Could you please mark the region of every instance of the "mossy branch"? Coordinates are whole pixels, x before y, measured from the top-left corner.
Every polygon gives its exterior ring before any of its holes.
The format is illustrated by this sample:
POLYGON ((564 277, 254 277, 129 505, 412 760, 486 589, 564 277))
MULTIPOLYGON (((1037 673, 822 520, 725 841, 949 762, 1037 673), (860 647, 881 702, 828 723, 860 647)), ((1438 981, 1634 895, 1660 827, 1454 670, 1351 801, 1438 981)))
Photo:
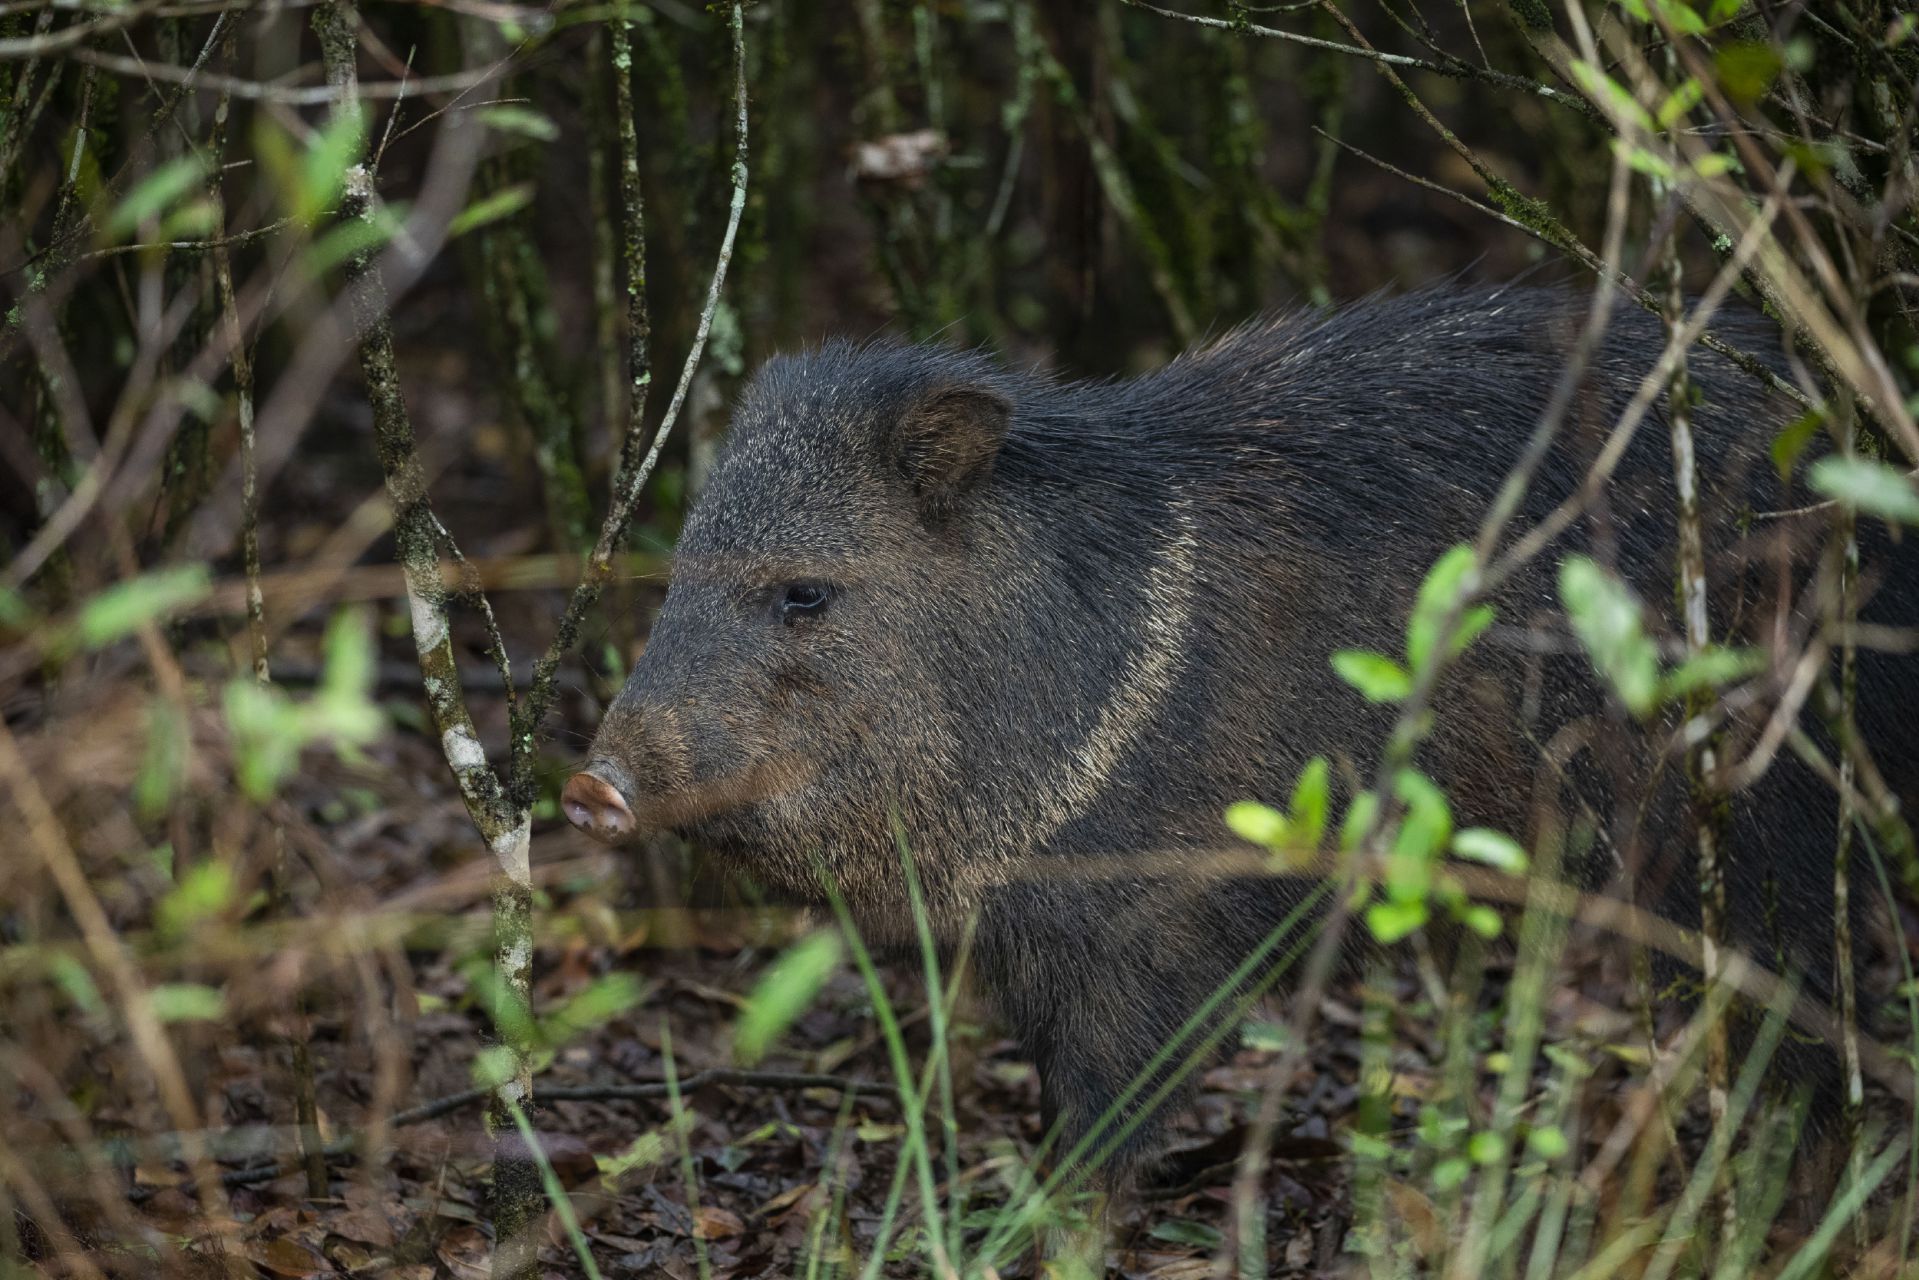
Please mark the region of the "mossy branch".
MULTIPOLYGON (((350 305, 358 336, 359 363, 373 414, 376 447, 394 512, 394 534, 405 580, 428 705, 470 816, 498 854, 519 825, 497 777, 489 767, 461 692, 447 609, 447 592, 438 566, 443 532, 432 512, 396 362, 385 289, 368 250, 348 259, 346 274, 350 305)), ((358 110, 350 91, 354 81, 358 14, 352 0, 336 0, 316 8, 313 23, 320 40, 328 83, 342 90, 340 112, 358 110)), ((365 164, 350 167, 340 201, 340 219, 371 221, 375 214, 374 175, 365 164)))
POLYGON ((1075 121, 1089 149, 1095 176, 1110 206, 1135 237, 1146 258, 1149 277, 1181 345, 1190 345, 1199 334, 1174 276, 1171 254, 1165 241, 1142 206, 1127 171, 1099 129, 1092 113, 1066 68, 1041 39, 1035 49, 1041 71, 1052 86, 1056 98, 1075 121))
POLYGON ((651 324, 648 307, 645 249, 645 199, 639 169, 639 154, 633 88, 633 59, 627 19, 621 18, 607 24, 606 33, 614 93, 614 115, 619 159, 620 255, 624 267, 627 355, 626 420, 620 437, 614 487, 615 494, 634 468, 642 434, 646 404, 652 380, 650 361, 651 324))
POLYGON ((1276 40, 1371 61, 1384 67, 1396 67, 1430 72, 1455 79, 1472 80, 1523 93, 1572 109, 1590 118, 1598 118, 1598 113, 1581 95, 1516 74, 1477 66, 1446 54, 1438 61, 1378 51, 1362 38, 1349 45, 1244 21, 1235 21, 1173 11, 1139 0, 1120 0, 1124 4, 1162 16, 1202 26, 1276 40))
MULTIPOLYGON (((534 783, 532 766, 536 731, 554 695, 554 672, 575 642, 582 619, 604 588, 633 516, 640 495, 681 412, 706 343, 722 293, 746 203, 748 122, 742 4, 734 3, 729 14, 733 51, 735 150, 730 172, 732 191, 727 222, 701 314, 676 387, 644 456, 620 467, 598 539, 546 653, 535 663, 532 687, 513 712, 513 777, 515 794, 530 800, 534 783)), ((628 142, 628 125, 622 122, 622 202, 630 218, 638 218, 642 209, 635 158, 628 142)), ((629 306, 644 293, 634 291, 635 272, 643 286, 644 272, 638 228, 630 220, 623 229, 627 253, 629 306)), ((643 405, 637 382, 622 455, 635 448, 643 405)), ((621 67, 624 34, 613 38, 616 78, 630 74, 630 55, 621 67)))
MULTIPOLYGON (((376 446, 393 509, 394 536, 403 571, 427 704, 468 812, 500 864, 493 900, 495 971, 504 993, 525 1008, 530 1002, 532 919, 529 804, 516 804, 487 761, 461 688, 438 553, 443 545, 459 563, 458 548, 433 514, 396 364, 386 294, 369 249, 351 256, 346 271, 350 305, 359 337, 360 366, 373 412, 376 446)), ((531 1227, 541 1216, 539 1180, 526 1161, 496 1149, 491 1214, 496 1235, 495 1276, 529 1276, 537 1264, 537 1247, 531 1227)), ((313 24, 321 46, 327 84, 340 92, 335 120, 359 115, 354 93, 359 16, 353 0, 331 0, 315 9, 313 24)), ((512 1132, 511 1112, 531 1103, 531 1067, 524 1045, 508 1042, 513 1070, 493 1091, 488 1116, 495 1137, 512 1132)), ((348 168, 339 207, 341 220, 374 219, 375 177, 368 162, 348 168)), ((490 641, 506 676, 504 646, 488 609, 484 610, 490 641)), ((508 677, 505 696, 514 697, 508 677)))

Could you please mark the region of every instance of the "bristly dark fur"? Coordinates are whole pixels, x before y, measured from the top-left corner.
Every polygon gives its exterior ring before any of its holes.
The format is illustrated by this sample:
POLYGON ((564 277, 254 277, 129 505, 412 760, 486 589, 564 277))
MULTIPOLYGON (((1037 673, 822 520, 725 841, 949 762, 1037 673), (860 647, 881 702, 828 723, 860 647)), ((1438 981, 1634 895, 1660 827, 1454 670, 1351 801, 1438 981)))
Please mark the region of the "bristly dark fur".
MULTIPOLYGON (((1302 882, 1216 873, 1227 803, 1282 797, 1313 754, 1336 760, 1342 803, 1374 766, 1392 717, 1338 681, 1327 660, 1340 647, 1399 653, 1413 592, 1444 548, 1467 539, 1537 423, 1584 321, 1584 301, 1550 289, 1439 290, 1255 323, 1138 380, 1080 384, 1000 369, 982 355, 922 346, 838 343, 768 362, 742 396, 729 440, 685 529, 674 582, 646 653, 603 725, 588 765, 652 821, 677 826, 762 882, 817 898, 822 871, 882 941, 911 935, 895 829, 913 853, 939 940, 949 948, 971 920, 979 981, 1040 1066, 1046 1113, 1069 1152, 1113 1109, 1127 1119, 1086 1144, 1122 1175, 1154 1150, 1183 1051, 1128 1098, 1128 1087, 1231 972, 1305 901, 1302 882), (788 617, 778 600, 795 582, 831 591, 825 608, 788 617)), ((1452 797, 1459 820, 1533 839, 1540 800, 1590 837, 1589 879, 1620 872, 1634 895, 1684 920, 1693 913, 1682 763, 1661 725, 1642 735, 1611 714, 1583 656, 1526 635, 1565 636, 1552 583, 1557 560, 1576 549, 1612 562, 1654 604, 1672 598, 1674 516, 1667 425, 1658 407, 1640 428, 1601 507, 1495 599, 1504 629, 1478 643, 1445 682, 1420 764, 1452 797)), ((1783 758, 1765 785, 1735 800, 1730 852, 1740 942, 1827 988, 1835 800, 1806 768, 1783 758)), ((1747 516, 1808 500, 1773 479, 1766 448, 1790 413, 1718 357, 1694 351, 1703 517, 1711 534, 1714 637, 1764 644, 1777 603, 1747 516)), ((1656 319, 1622 308, 1515 522, 1523 530, 1575 490, 1662 345, 1656 319)), ((1873 657, 1861 663, 1862 728, 1903 795, 1917 801, 1913 662, 1873 657)), ((1914 555, 1876 538, 1866 548, 1870 620, 1919 622, 1914 555)), ((1778 337, 1762 320, 1733 315, 1716 332, 1765 359, 1778 356, 1778 337)), ((1801 586, 1817 531, 1776 520, 1761 531, 1799 542, 1801 586)), ((1196 1019, 1201 1038, 1231 1028, 1218 1011, 1196 1019)))

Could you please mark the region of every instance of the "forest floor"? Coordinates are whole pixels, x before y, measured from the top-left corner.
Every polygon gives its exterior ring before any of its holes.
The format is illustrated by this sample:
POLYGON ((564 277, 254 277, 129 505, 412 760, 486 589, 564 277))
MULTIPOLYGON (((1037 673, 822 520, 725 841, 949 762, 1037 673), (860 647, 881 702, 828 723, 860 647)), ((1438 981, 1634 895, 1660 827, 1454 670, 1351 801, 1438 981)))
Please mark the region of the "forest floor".
MULTIPOLYGON (((773 955, 811 926, 798 915, 761 909, 661 907, 647 857, 602 848, 550 821, 535 832, 535 867, 545 887, 535 964, 535 1013, 556 1008, 615 971, 639 978, 638 1003, 568 1041, 542 1069, 535 1090, 658 1086, 668 1072, 687 1084, 677 1112, 669 1097, 547 1101, 533 1115, 540 1143, 569 1195, 602 1274, 690 1279, 705 1272, 719 1279, 804 1275, 809 1257, 856 1269, 871 1254, 900 1152, 901 1114, 868 990, 846 965, 750 1078, 698 1081, 699 1074, 734 1069, 733 1032, 747 994, 773 955), (854 1093, 817 1084, 820 1074, 879 1087, 854 1093)), ((356 1130, 371 1116, 464 1095, 489 1026, 469 975, 486 960, 486 859, 429 739, 399 731, 354 765, 327 760, 300 781, 328 868, 315 878, 333 911, 418 918, 404 939, 375 956, 378 1012, 345 980, 308 998, 320 1107, 328 1137, 356 1130)), ((267 1275, 486 1276, 485 1195, 492 1153, 476 1103, 391 1130, 385 1160, 335 1163, 329 1198, 311 1199, 300 1171, 231 1190, 230 1222, 209 1221, 172 1164, 134 1171, 141 1217, 206 1257, 234 1247, 267 1275)), ((1409 974, 1338 983, 1321 1002, 1309 1051, 1296 1066, 1263 1187, 1272 1275, 1343 1275, 1353 1206, 1345 1141, 1360 1101, 1362 1007, 1391 1008, 1390 1128, 1408 1139, 1422 1105, 1440 1088, 1433 1020, 1409 974)), ((1232 1176, 1260 1095, 1277 1067, 1277 1006, 1255 1017, 1242 1044, 1202 1073, 1196 1103, 1179 1116, 1165 1162, 1112 1212, 1114 1275, 1189 1280, 1209 1274, 1229 1221, 1232 1176)), ((1036 1073, 981 1009, 967 1004, 952 1037, 959 1168, 969 1243, 977 1244, 1041 1139, 1036 1073)), ((199 1089, 237 1133, 290 1120, 283 1022, 225 1028, 194 1061, 199 1089)), ((1630 1020, 1566 985, 1549 1002, 1549 1036, 1600 1063, 1630 1035, 1630 1020)), ((883 970, 916 1070, 931 1050, 923 976, 910 964, 883 970)), ((1412 1176, 1384 1186, 1391 1213, 1438 1232, 1443 1218, 1412 1176)), ((916 1234, 917 1201, 911 1183, 885 1275, 924 1275, 916 1234)), ((557 1219, 542 1258, 551 1275, 583 1273, 557 1219)), ((1025 1254, 999 1269, 1008 1278, 1033 1273, 1025 1254)), ((1503 960, 1489 974, 1487 1009, 1503 983, 1503 960)))
MULTIPOLYGON (((716 1278, 801 1275, 810 1255, 857 1265, 871 1253, 900 1151, 901 1114, 867 988, 847 965, 749 1078, 699 1084, 700 1073, 734 1068, 733 1032, 747 993, 779 948, 809 927, 792 912, 647 906, 643 860, 554 828, 535 833, 535 861, 548 888, 535 963, 535 1012, 560 1006, 612 971, 639 978, 639 1002, 567 1043, 537 1078, 540 1089, 658 1085, 668 1071, 686 1082, 677 1125, 669 1097, 545 1102, 533 1122, 604 1274, 693 1278, 706 1266, 716 1278), (834 1234, 812 1235, 823 1211, 843 1196, 834 1234), (854 1093, 817 1084, 820 1074, 879 1087, 854 1093), (695 1193, 671 1135, 683 1126, 695 1193)), ((329 1137, 352 1131, 383 1109, 404 1110, 465 1094, 489 1025, 467 975, 487 944, 483 854, 427 741, 396 733, 360 768, 329 762, 301 784, 314 790, 330 866, 322 892, 340 909, 400 915, 438 904, 434 919, 380 958, 380 1018, 350 989, 311 997, 310 1027, 323 1127, 329 1137)), ((484 1193, 493 1152, 475 1103, 391 1131, 387 1160, 335 1163, 329 1199, 311 1200, 300 1171, 231 1190, 231 1222, 210 1222, 171 1163, 134 1170, 141 1217, 209 1258, 234 1246, 268 1275, 485 1276, 484 1193)), ((1234 1162, 1279 1053, 1249 1045, 1203 1071, 1197 1103, 1179 1118, 1165 1164, 1112 1214, 1117 1275, 1170 1278, 1208 1275, 1227 1218, 1234 1162)), ((1310 1052, 1297 1068, 1264 1187, 1275 1274, 1332 1274, 1348 1226, 1349 1194, 1340 1131, 1351 1123, 1358 1094, 1360 992, 1347 986, 1324 998, 1310 1052)), ((959 1167, 975 1243, 1009 1194, 1011 1174, 1041 1141, 1036 1072, 980 1009, 968 1003, 952 1036, 959 1167)), ((237 1134, 286 1125, 291 1118, 282 1023, 230 1028, 193 1061, 198 1086, 237 1134)), ((916 1068, 931 1051, 923 976, 908 965, 883 969, 916 1068)), ((921 1275, 911 1193, 886 1274, 921 1275)), ((1414 1107, 1433 1079, 1410 1047, 1397 1058, 1392 1089, 1414 1107)), ((555 1223, 542 1259, 554 1275, 581 1273, 566 1233, 555 1223)), ((1028 1275, 1032 1259, 1017 1257, 1000 1274, 1028 1275)))

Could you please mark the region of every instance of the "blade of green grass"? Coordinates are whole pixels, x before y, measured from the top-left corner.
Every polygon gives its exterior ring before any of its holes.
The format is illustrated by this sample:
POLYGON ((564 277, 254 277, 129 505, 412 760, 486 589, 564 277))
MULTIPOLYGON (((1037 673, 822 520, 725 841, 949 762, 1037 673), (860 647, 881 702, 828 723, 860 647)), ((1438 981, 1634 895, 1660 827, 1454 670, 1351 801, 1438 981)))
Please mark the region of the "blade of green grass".
POLYGON ((537 1165, 545 1192, 560 1219, 587 1276, 594 1280, 602 1278, 570 1198, 555 1172, 523 1110, 511 1096, 503 1097, 525 1145, 537 1165))

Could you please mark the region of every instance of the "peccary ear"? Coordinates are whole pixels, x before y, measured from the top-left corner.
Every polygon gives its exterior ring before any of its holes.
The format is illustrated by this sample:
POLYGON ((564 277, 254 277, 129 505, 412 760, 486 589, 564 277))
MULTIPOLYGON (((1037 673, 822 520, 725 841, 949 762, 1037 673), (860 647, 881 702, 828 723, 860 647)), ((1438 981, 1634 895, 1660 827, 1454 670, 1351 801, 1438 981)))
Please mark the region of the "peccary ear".
POLYGON ((922 395, 906 412, 894 430, 893 457, 916 494, 923 520, 930 526, 939 526, 957 512, 966 496, 987 478, 1011 422, 1012 406, 1003 396, 988 388, 967 383, 939 387, 922 395))

